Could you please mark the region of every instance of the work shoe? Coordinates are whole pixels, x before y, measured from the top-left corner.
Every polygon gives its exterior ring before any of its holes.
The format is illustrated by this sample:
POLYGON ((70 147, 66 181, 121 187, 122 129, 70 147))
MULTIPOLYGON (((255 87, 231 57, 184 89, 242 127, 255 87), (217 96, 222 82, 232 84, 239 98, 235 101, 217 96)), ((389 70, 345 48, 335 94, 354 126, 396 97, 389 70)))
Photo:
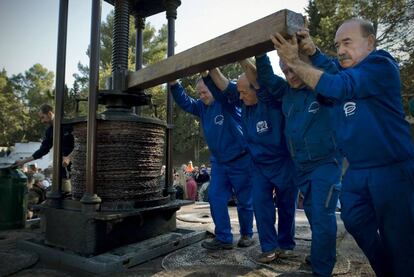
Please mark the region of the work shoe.
POLYGON ((305 259, 305 263, 309 265, 311 265, 311 255, 306 255, 305 259))
POLYGON ((238 247, 248 247, 254 244, 254 240, 250 237, 246 235, 242 235, 237 244, 238 247))
POLYGON ((293 251, 294 250, 284 249, 278 249, 275 251, 277 258, 284 259, 293 258, 298 257, 298 254, 293 251))
POLYGON ((271 251, 267 252, 264 252, 259 255, 256 259, 257 262, 262 263, 269 263, 276 259, 276 256, 275 251, 271 251))
POLYGON ((204 248, 210 250, 228 250, 233 249, 233 244, 231 243, 225 243, 215 238, 209 241, 203 241, 201 245, 204 248))

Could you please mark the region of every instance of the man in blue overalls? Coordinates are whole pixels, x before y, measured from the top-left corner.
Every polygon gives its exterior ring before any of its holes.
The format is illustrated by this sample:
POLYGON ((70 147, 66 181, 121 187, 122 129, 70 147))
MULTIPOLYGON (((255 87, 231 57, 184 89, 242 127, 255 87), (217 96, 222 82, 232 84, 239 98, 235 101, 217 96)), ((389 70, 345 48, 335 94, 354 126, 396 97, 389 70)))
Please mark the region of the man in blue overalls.
MULTIPOLYGON (((304 209, 312 230, 312 240, 310 261, 314 275, 321 276, 331 276, 336 260, 336 233, 337 229, 335 211, 341 185, 340 181, 342 160, 336 148, 336 138, 334 128, 333 110, 329 102, 312 92, 294 72, 285 64, 281 63, 281 68, 287 81, 274 74, 269 60, 266 55, 256 57, 257 77, 260 86, 264 88, 268 96, 274 102, 282 101, 282 107, 285 118, 285 135, 289 150, 296 167, 298 186, 304 196, 304 209)), ((332 66, 331 70, 336 71, 336 67, 332 66)))
POLYGON ((204 248, 212 250, 227 249, 233 249, 233 239, 227 205, 233 191, 236 195, 241 238, 238 242, 238 247, 247 247, 253 244, 253 213, 250 176, 251 172, 251 159, 248 153, 246 144, 240 124, 241 120, 240 110, 235 109, 231 110, 227 109, 221 104, 213 98, 212 94, 205 85, 202 79, 197 82, 196 89, 200 98, 197 100, 187 95, 182 86, 177 82, 171 83, 171 91, 175 101, 183 110, 200 118, 201 123, 206 141, 212 155, 211 161, 212 167, 211 180, 208 195, 212 217, 215 224, 215 238, 209 241, 205 241, 201 244, 204 248))
MULTIPOLYGON (((293 255, 292 251, 295 246, 294 235, 296 201, 298 196, 298 190, 293 181, 294 173, 294 167, 288 152, 283 134, 283 117, 280 103, 272 103, 264 96, 262 91, 256 91, 244 74, 240 76, 236 84, 224 77, 218 69, 211 69, 208 77, 203 79, 216 100, 233 109, 242 107, 242 124, 245 136, 247 140, 248 148, 253 160, 252 183, 254 210, 262 253, 257 259, 258 262, 269 262, 277 258, 281 258, 293 255), (279 218, 278 223, 278 233, 275 228, 275 202, 273 196, 274 192, 276 196, 276 203, 279 218)), ((240 62, 245 71, 251 70, 254 66, 246 60, 240 62)))
MULTIPOLYGON (((277 33, 272 39, 280 57, 310 87, 320 94, 336 102, 340 110, 340 125, 338 129, 338 142, 349 163, 349 167, 344 177, 341 199, 342 207, 342 218, 347 228, 367 257, 377 276, 412 276, 414 269, 414 149, 409 130, 409 124, 405 121, 401 97, 401 85, 397 63, 388 52, 376 49, 375 31, 371 23, 361 19, 352 19, 343 23, 337 31, 335 38, 338 56, 334 63, 339 67, 339 73, 333 74, 322 71, 300 61, 297 54, 298 48, 296 37, 290 43, 277 33)), ((330 60, 313 47, 308 53, 317 67, 323 68, 330 60)))

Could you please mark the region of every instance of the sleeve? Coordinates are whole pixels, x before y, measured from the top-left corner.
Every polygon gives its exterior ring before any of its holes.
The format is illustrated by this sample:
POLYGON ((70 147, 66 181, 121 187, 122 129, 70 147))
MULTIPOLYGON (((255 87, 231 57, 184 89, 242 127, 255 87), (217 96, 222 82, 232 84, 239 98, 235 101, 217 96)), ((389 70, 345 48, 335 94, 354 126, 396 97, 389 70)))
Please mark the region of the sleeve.
POLYGON ((62 142, 62 154, 63 156, 67 156, 72 153, 72 152, 74 148, 74 141, 73 130, 73 126, 71 126, 63 125, 62 128, 63 135, 62 142))
POLYGON ((274 74, 270 61, 267 55, 265 55, 256 57, 256 64, 258 77, 258 81, 261 88, 264 87, 260 91, 258 95, 259 99, 264 102, 279 102, 282 98, 285 93, 289 90, 289 86, 287 82, 282 78, 274 74))
POLYGON ((324 96, 332 99, 336 101, 343 101, 351 99, 358 99, 365 98, 377 95, 385 91, 389 91, 400 84, 398 67, 385 58, 376 57, 372 58, 369 58, 362 64, 356 67, 344 70, 336 74, 323 73, 315 89, 319 93, 324 96), (385 79, 384 76, 388 76, 385 79))
POLYGON ((75 145, 73 133, 73 128, 71 125, 70 129, 69 142, 69 155, 73 150, 75 145))
POLYGON ((335 73, 339 72, 339 70, 336 62, 335 61, 336 59, 331 58, 324 54, 318 49, 314 55, 310 56, 311 61, 314 66, 328 73, 335 73))
POLYGON ((50 150, 53 146, 53 128, 51 127, 49 127, 46 131, 44 139, 42 141, 40 148, 32 154, 32 156, 35 160, 40 158, 44 156, 49 153, 50 150))
POLYGON ((257 96, 259 101, 268 105, 272 107, 280 107, 281 105, 281 98, 273 97, 272 96, 271 92, 265 87, 260 87, 257 91, 256 89, 257 96))
POLYGON ((180 84, 179 85, 178 83, 171 86, 171 92, 174 99, 178 106, 185 111, 194 115, 200 117, 201 111, 199 104, 198 105, 199 100, 196 100, 188 95, 180 84))
POLYGON ((229 82, 229 83, 225 90, 222 93, 217 87, 217 90, 214 94, 212 91, 212 93, 214 97, 215 93, 219 93, 220 95, 220 100, 221 98, 220 104, 222 104, 226 112, 227 111, 239 126, 240 125, 242 124, 241 113, 243 104, 242 100, 239 99, 239 93, 237 89, 237 85, 233 82, 229 82))
POLYGON ((226 109, 231 110, 235 107, 241 107, 241 102, 239 99, 239 94, 236 86, 233 82, 229 82, 229 84, 227 88, 223 91, 220 90, 215 84, 209 74, 208 76, 203 78, 203 80, 206 85, 212 94, 215 100, 216 100, 222 104, 226 109))
MULTIPOLYGON (((330 57, 323 53, 317 48, 317 49, 314 55, 310 56, 310 59, 312 63, 312 65, 328 73, 334 74, 339 72, 339 66, 337 62, 337 59, 330 57)), ((317 93, 316 97, 318 102, 326 106, 330 106, 334 105, 334 100, 324 96, 320 95, 322 94, 317 93)))
POLYGON ((243 102, 240 99, 239 93, 237 89, 237 85, 233 82, 229 82, 228 86, 226 88, 223 92, 223 93, 227 100, 227 102, 233 104, 234 106, 241 107, 243 102))

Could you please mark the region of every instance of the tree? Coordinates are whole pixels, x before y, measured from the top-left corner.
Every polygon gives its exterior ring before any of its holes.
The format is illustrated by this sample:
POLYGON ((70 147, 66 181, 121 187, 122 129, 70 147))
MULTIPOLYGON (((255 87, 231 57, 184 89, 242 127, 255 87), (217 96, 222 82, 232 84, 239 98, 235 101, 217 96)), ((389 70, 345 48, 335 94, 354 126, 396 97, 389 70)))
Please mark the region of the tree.
POLYGON ((353 1, 341 0, 337 1, 329 0, 310 0, 306 9, 309 19, 309 28, 311 34, 320 48, 326 52, 334 53, 336 52, 333 41, 337 29, 344 20, 354 17, 361 17, 372 22, 377 35, 378 43, 382 47, 399 55, 404 53, 398 53, 399 47, 406 48, 400 43, 396 43, 396 41, 403 41, 405 38, 412 41, 414 32, 410 27, 414 21, 413 13, 414 4, 414 0, 385 0, 380 2, 372 0, 363 0, 353 1))
POLYGON ((53 105, 54 91, 53 93, 54 77, 54 73, 50 71, 46 68, 39 64, 35 64, 23 74, 14 75, 9 79, 10 85, 15 96, 19 99, 20 103, 25 107, 23 112, 28 119, 23 121, 24 127, 24 131, 25 135, 18 141, 38 141, 43 136, 44 126, 39 122, 38 113, 38 109, 41 104, 46 103, 53 105))
MULTIPOLYGON (((164 24, 158 32, 150 23, 146 23, 143 32, 143 67, 159 61, 166 57, 167 45, 167 26, 164 24)), ((112 44, 114 21, 114 13, 112 10, 108 15, 105 22, 101 22, 101 35, 100 39, 101 43, 100 54, 100 88, 105 88, 105 79, 111 75, 112 44)), ((128 65, 128 69, 135 72, 135 43, 136 33, 135 29, 134 18, 130 16, 130 21, 128 65)), ((88 82, 89 69, 87 65, 83 65, 79 62, 78 67, 79 73, 74 73, 75 82, 80 86, 82 91, 87 88, 88 82)), ((90 48, 86 52, 89 57, 90 48)))
POLYGON ((409 109, 408 104, 410 100, 414 100, 414 49, 410 54, 410 58, 406 61, 402 63, 401 68, 400 66, 401 71, 402 91, 403 91, 402 95, 404 107, 406 111, 406 114, 410 114, 409 109))
POLYGON ((25 123, 28 119, 28 115, 24 112, 25 108, 21 101, 16 96, 13 92, 12 86, 5 69, 0 72, 0 137, 0 146, 12 146, 15 141, 19 141, 24 136, 25 130, 25 123))

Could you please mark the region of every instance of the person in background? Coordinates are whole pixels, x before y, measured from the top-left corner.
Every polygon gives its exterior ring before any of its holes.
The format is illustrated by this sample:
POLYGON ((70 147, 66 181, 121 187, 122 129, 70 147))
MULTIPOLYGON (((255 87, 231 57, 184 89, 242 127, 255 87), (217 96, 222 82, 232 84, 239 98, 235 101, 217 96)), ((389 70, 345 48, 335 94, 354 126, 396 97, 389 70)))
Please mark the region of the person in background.
POLYGON ((197 199, 197 185, 193 177, 191 176, 190 175, 187 179, 186 184, 187 193, 188 197, 187 199, 189 200, 196 201, 197 199))
MULTIPOLYGON (((47 126, 44 138, 39 149, 30 156, 15 162, 15 166, 20 166, 37 159, 39 159, 47 154, 52 149, 53 145, 53 126, 54 116, 53 109, 50 105, 46 104, 41 104, 39 111, 39 117, 41 122, 47 126)), ((72 127, 66 125, 62 127, 62 140, 61 142, 63 159, 62 157, 62 166, 61 170, 62 174, 62 192, 69 194, 71 191, 70 175, 71 163, 71 159, 70 154, 72 153, 74 146, 74 138, 72 134, 72 127)))
POLYGON ((161 187, 165 187, 166 175, 165 177, 166 171, 166 166, 164 165, 162 165, 160 171, 160 178, 159 176, 160 185, 161 187))
POLYGON ((27 167, 27 173, 30 174, 34 174, 38 172, 38 168, 36 163, 30 163, 32 164, 28 164, 27 167))
POLYGON ((43 174, 39 173, 36 173, 32 175, 33 181, 29 186, 28 199, 28 206, 27 219, 32 219, 35 213, 34 212, 34 205, 40 204, 44 201, 46 200, 46 187, 44 187, 43 182, 45 178, 43 174))
POLYGON ((185 171, 186 173, 191 174, 194 170, 193 164, 191 160, 190 160, 187 165, 185 171))
POLYGON ((186 164, 182 164, 180 170, 178 172, 179 179, 179 183, 182 189, 183 195, 183 199, 187 199, 186 183, 187 177, 188 176, 186 172, 187 165, 186 164))
POLYGON ((173 171, 174 180, 173 182, 173 186, 176 191, 176 199, 184 199, 184 190, 180 182, 180 178, 179 175, 175 169, 173 171))
POLYGON ((202 164, 198 173, 195 177, 195 179, 197 183, 198 186, 200 187, 205 183, 210 181, 210 177, 207 169, 205 165, 203 164, 202 164))

